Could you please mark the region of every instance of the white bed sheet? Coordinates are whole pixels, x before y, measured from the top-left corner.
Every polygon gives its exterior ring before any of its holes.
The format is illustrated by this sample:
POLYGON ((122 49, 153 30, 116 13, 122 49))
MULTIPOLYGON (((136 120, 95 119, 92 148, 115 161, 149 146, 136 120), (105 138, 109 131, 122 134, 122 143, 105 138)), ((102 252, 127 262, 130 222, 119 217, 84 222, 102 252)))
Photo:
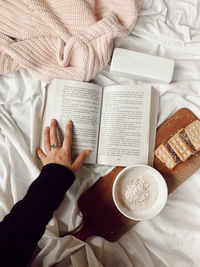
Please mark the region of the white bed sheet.
MULTIPOLYGON (((89 187, 102 175, 108 172, 112 168, 104 166, 84 166, 79 173, 75 182, 67 194, 62 204, 55 214, 54 218, 50 222, 42 239, 39 243, 41 250, 33 262, 32 266, 83 266, 130 267, 134 266, 157 267, 198 267, 200 260, 199 248, 200 244, 200 171, 198 171, 189 179, 171 194, 163 211, 153 219, 148 221, 139 223, 117 242, 111 243, 99 237, 91 237, 86 244, 72 237, 58 238, 58 228, 63 231, 70 230, 79 224, 81 218, 78 212, 76 202, 81 193, 89 187)), ((200 119, 200 19, 199 15, 200 9, 200 2, 196 0, 191 1, 185 0, 144 0, 137 25, 130 36, 125 38, 116 40, 116 46, 175 59, 175 70, 172 83, 168 85, 153 84, 160 92, 160 99, 158 125, 179 108, 188 106, 200 119)), ((41 167, 35 155, 35 149, 39 146, 41 126, 39 122, 42 116, 44 102, 45 86, 34 78, 24 69, 18 72, 0 76, 0 220, 7 214, 15 202, 23 197, 29 185, 37 176, 41 167)), ((141 83, 109 74, 109 65, 100 74, 95 77, 94 81, 102 85, 119 84, 133 84, 141 83)))

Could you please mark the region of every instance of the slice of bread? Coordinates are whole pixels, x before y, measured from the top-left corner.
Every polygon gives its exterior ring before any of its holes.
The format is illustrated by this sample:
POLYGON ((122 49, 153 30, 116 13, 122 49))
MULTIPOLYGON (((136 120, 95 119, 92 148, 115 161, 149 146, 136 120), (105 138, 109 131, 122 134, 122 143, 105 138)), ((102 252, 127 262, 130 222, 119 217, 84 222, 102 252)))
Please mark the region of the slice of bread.
POLYGON ((198 120, 196 120, 194 121, 187 126, 186 125, 185 131, 193 146, 195 147, 196 151, 200 151, 200 121, 198 120))
POLYGON ((180 136, 180 132, 184 129, 180 129, 182 130, 177 131, 173 136, 169 138, 168 142, 169 144, 181 160, 181 161, 185 161, 186 160, 193 154, 190 149, 185 142, 180 136))
POLYGON ((170 145, 169 144, 167 140, 165 140, 165 142, 164 140, 162 144, 166 147, 166 148, 170 154, 173 158, 175 162, 180 163, 181 161, 181 160, 170 145))
POLYGON ((165 146, 166 145, 161 144, 155 151, 154 153, 157 158, 163 163, 164 163, 169 170, 172 170, 178 163, 171 154, 165 146))
POLYGON ((186 129, 182 129, 179 133, 179 134, 182 139, 186 144, 192 153, 193 154, 195 154, 197 151, 190 140, 185 130, 186 129))

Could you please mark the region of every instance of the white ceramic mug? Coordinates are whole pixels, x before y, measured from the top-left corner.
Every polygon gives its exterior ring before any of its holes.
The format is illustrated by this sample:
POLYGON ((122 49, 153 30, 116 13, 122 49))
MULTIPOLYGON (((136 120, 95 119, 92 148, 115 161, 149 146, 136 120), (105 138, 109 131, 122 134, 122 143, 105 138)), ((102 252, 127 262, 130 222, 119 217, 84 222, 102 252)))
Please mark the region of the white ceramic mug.
POLYGON ((114 184, 113 182, 112 194, 114 202, 117 208, 122 214, 130 219, 138 221, 146 220, 151 218, 157 215, 163 208, 167 200, 168 192, 167 186, 165 181, 162 175, 155 169, 149 166, 140 164, 136 164, 128 167, 124 169, 119 173, 115 179, 114 184), (121 182, 123 178, 128 176, 133 177, 130 179, 134 179, 137 177, 142 177, 140 176, 144 174, 149 174, 152 178, 156 180, 152 182, 158 183, 157 184, 157 197, 154 203, 148 208, 134 213, 134 211, 127 208, 122 204, 119 198, 119 190, 120 182, 121 182))

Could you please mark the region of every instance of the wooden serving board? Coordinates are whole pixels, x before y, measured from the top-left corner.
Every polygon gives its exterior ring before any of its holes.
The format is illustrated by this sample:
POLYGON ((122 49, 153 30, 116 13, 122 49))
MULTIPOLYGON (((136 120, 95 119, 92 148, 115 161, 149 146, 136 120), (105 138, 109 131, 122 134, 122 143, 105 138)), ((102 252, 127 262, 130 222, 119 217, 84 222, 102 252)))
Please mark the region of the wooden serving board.
MULTIPOLYGON (((162 174, 166 181, 168 188, 169 193, 170 193, 192 175, 200 166, 200 152, 199 152, 194 155, 193 155, 184 162, 179 163, 172 171, 169 171, 165 165, 156 157, 154 159, 154 168, 155 168, 162 174)), ((173 133, 179 129, 186 127, 189 124, 195 120, 198 119, 191 111, 186 108, 182 108, 176 112, 159 127, 157 131, 156 138, 156 143, 155 147, 157 148, 169 135, 173 133)))
MULTIPOLYGON (((115 206, 112 197, 112 185, 117 175, 124 167, 117 166, 110 173, 102 177, 90 188, 86 192, 82 194, 78 201, 79 208, 82 213, 82 224, 73 231, 68 233, 84 241, 91 236, 100 236, 111 242, 115 242, 132 227, 138 222, 131 220, 121 214, 115 206)), ((155 156, 154 166, 164 177, 167 183, 169 193, 171 193, 175 188, 181 184, 195 172, 200 167, 200 152, 192 156, 186 161, 177 165, 173 171, 170 172, 155 156)), ((177 130, 187 125, 198 118, 189 110, 184 108, 177 111, 158 128, 156 138, 156 147, 171 134, 177 130)))

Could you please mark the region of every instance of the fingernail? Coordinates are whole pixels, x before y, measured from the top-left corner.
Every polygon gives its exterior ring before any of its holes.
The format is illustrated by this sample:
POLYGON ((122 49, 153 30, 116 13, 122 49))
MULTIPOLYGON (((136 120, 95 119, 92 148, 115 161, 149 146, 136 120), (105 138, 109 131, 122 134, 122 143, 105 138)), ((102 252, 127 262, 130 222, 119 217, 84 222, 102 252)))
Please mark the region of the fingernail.
POLYGON ((89 155, 91 152, 91 150, 86 150, 86 155, 89 155))
POLYGON ((73 122, 70 120, 69 119, 67 123, 70 124, 73 122))

